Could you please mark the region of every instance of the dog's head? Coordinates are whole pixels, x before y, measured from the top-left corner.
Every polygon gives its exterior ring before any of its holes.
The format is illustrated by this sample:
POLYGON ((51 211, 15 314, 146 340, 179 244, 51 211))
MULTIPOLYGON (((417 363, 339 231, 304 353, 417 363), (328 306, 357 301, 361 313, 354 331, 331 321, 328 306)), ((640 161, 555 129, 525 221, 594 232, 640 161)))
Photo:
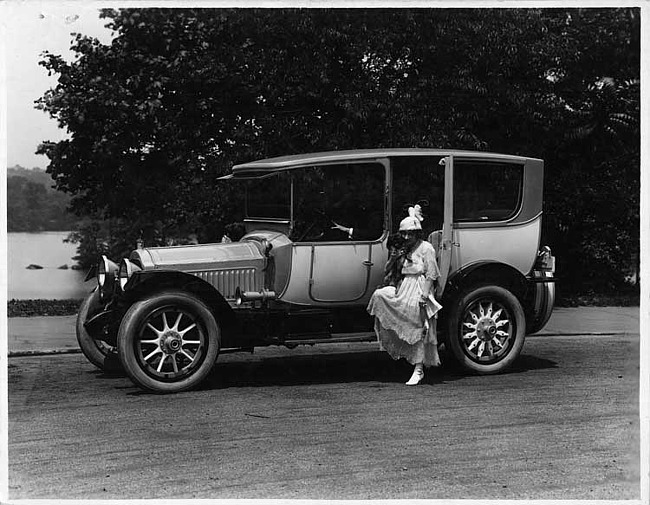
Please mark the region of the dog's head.
POLYGON ((394 233, 388 237, 387 243, 388 249, 396 251, 402 249, 405 241, 399 233, 394 233))

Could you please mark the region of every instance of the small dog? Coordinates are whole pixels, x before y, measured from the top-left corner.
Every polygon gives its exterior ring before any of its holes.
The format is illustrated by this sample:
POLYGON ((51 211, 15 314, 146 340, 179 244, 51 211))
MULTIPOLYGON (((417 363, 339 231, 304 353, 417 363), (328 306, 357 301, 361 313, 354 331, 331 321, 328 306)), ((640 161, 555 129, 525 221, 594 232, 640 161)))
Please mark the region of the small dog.
POLYGON ((399 233, 395 233, 388 237, 387 244, 389 255, 388 260, 385 266, 384 286, 393 286, 397 288, 402 279, 402 273, 401 273, 405 257, 405 252, 404 248, 405 242, 399 233))

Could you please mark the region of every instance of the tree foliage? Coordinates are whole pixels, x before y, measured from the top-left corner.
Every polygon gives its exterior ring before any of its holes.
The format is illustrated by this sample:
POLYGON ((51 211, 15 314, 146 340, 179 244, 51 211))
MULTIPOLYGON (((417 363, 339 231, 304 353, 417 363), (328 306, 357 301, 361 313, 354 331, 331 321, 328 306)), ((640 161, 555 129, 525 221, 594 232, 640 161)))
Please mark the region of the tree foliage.
POLYGON ((45 54, 42 65, 59 76, 59 84, 37 102, 71 132, 71 139, 39 147, 50 159, 49 171, 58 188, 71 194, 73 211, 111 224, 110 238, 100 227, 93 232, 114 253, 144 229, 153 243, 199 230, 203 241, 218 239, 226 222, 240 218, 238 193, 215 181, 234 164, 268 156, 336 149, 382 147, 447 147, 486 150, 540 157, 546 160, 546 240, 559 258, 559 273, 567 286, 611 287, 621 280, 638 250, 639 146, 639 9, 126 9, 101 12, 116 35, 110 46, 78 34, 74 41, 77 60, 69 64, 57 55, 45 54))

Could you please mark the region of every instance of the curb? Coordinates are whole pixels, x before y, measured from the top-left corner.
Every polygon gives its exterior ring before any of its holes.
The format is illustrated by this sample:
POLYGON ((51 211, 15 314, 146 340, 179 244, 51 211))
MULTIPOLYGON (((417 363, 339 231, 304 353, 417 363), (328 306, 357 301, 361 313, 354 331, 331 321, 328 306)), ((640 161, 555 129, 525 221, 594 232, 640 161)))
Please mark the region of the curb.
POLYGON ((634 332, 622 331, 611 331, 609 332, 569 332, 547 333, 538 333, 527 335, 526 334, 526 338, 535 337, 553 337, 576 336, 617 336, 615 335, 624 336, 636 334, 634 332))
MULTIPOLYGON (((556 337, 592 336, 596 337, 617 336, 623 336, 634 335, 637 333, 622 331, 614 331, 610 332, 571 332, 549 333, 539 333, 528 335, 525 338, 556 337)), ((82 353, 81 348, 73 348, 69 349, 34 350, 18 351, 8 351, 8 358, 19 357, 42 356, 68 354, 78 354, 82 353)))

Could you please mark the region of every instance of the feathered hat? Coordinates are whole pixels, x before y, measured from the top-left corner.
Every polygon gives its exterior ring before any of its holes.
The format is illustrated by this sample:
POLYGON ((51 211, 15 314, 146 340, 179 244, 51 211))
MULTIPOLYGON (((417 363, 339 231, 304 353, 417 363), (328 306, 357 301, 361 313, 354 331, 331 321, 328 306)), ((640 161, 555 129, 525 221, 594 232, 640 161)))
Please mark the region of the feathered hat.
POLYGON ((421 223, 424 219, 422 215, 421 205, 417 204, 408 208, 408 216, 403 219, 400 223, 399 227, 399 231, 403 231, 422 230, 421 223))

